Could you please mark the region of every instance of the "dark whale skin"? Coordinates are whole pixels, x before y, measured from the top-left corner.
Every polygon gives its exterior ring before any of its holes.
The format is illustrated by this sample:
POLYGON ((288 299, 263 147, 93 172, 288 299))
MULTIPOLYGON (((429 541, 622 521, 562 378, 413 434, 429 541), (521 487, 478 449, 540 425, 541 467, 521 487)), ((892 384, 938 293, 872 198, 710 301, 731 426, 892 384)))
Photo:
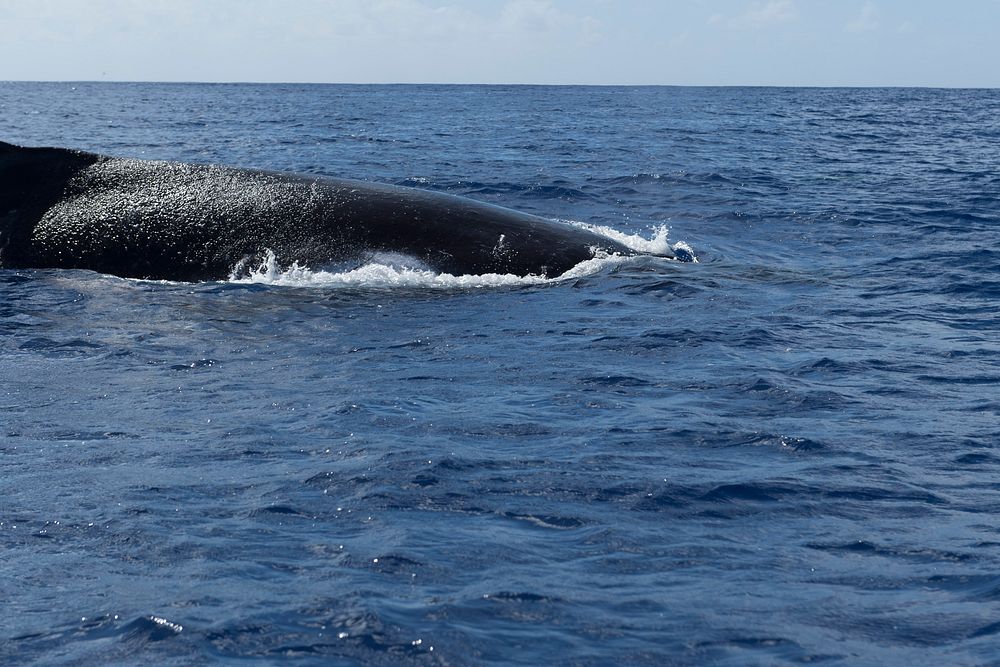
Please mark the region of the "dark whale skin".
POLYGON ((240 264, 256 260, 270 249, 281 263, 309 266, 364 262, 375 252, 407 254, 436 271, 458 275, 494 273, 556 277, 599 252, 632 256, 636 252, 613 240, 581 228, 462 197, 386 184, 217 166, 109 157, 76 150, 21 147, 0 142, 0 268, 75 268, 132 278, 196 281, 227 279, 240 264))

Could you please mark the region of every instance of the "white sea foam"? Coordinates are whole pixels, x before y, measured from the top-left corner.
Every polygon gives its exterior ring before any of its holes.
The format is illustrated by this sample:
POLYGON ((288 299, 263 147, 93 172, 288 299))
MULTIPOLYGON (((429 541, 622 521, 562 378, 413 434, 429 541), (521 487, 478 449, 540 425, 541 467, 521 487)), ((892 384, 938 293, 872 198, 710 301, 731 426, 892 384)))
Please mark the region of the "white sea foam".
POLYGON ((668 241, 669 229, 666 225, 660 225, 654 229, 652 238, 647 238, 638 234, 628 234, 609 227, 573 221, 564 221, 570 224, 609 238, 627 247, 640 253, 656 255, 674 254, 685 257, 686 261, 697 262, 697 258, 689 245, 681 241, 672 244, 668 241))
MULTIPOLYGON (((340 287, 461 289, 527 286, 553 283, 595 274, 626 261, 624 257, 598 252, 594 258, 582 262, 556 278, 533 275, 524 276, 509 274, 454 275, 435 271, 414 258, 395 253, 375 253, 365 265, 341 270, 304 267, 295 262, 284 267, 272 251, 268 250, 264 259, 256 269, 246 272, 244 264, 235 268, 228 281, 239 284, 261 284, 297 287, 340 287)), ((656 229, 651 239, 627 234, 605 227, 575 222, 571 224, 608 237, 638 252, 648 254, 663 254, 682 249, 694 257, 687 245, 682 243, 670 244, 667 240, 667 229, 664 225, 656 229)))
POLYGON ((242 284, 262 284, 301 287, 370 287, 374 288, 401 287, 448 289, 536 285, 546 283, 548 279, 538 276, 519 276, 511 274, 455 275, 440 273, 421 265, 418 261, 395 254, 376 254, 363 266, 342 271, 314 270, 295 263, 288 267, 281 267, 273 252, 268 251, 265 259, 257 269, 242 277, 231 277, 230 282, 242 284))

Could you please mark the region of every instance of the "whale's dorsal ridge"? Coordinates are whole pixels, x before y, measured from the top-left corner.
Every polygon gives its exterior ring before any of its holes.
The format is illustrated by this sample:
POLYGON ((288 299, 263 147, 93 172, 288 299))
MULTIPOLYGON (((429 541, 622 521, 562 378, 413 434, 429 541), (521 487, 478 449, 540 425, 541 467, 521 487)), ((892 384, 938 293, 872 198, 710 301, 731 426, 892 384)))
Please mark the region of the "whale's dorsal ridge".
POLYGON ((437 271, 457 275, 493 273, 556 277, 594 256, 597 248, 611 255, 635 254, 623 244, 589 230, 454 195, 390 185, 226 167, 108 157, 84 151, 42 147, 21 147, 0 141, 0 268, 79 268, 128 277, 192 281, 225 279, 239 263, 270 249, 284 261, 314 266, 360 261, 374 251, 396 252, 418 259, 437 271), (504 252, 497 253, 498 238, 505 238, 504 252))

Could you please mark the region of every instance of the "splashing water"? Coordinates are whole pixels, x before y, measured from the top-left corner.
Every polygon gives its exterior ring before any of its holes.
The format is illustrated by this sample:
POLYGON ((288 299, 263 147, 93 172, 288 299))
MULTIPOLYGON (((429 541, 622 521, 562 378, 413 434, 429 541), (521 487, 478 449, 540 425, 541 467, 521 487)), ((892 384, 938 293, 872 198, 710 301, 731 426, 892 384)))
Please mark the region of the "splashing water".
POLYGON ((512 274, 454 275, 436 272, 409 258, 397 254, 379 253, 373 255, 370 262, 360 267, 344 271, 314 270, 294 262, 287 268, 282 267, 272 250, 267 250, 265 258, 258 269, 243 277, 230 276, 230 282, 241 284, 264 284, 280 286, 306 287, 418 287, 446 289, 536 285, 550 281, 542 276, 517 276, 512 274))
MULTIPOLYGON (((416 259, 399 253, 374 253, 365 265, 344 270, 313 269, 294 262, 289 266, 283 267, 274 252, 268 249, 263 260, 256 270, 243 274, 244 265, 235 267, 228 281, 238 284, 261 284, 297 287, 366 287, 385 288, 398 287, 446 289, 492 288, 548 284, 594 274, 621 263, 628 258, 598 251, 593 258, 580 263, 555 279, 542 276, 489 273, 477 275, 455 275, 437 272, 416 259)), ((681 242, 672 245, 667 241, 668 231, 666 226, 659 226, 650 240, 639 235, 626 234, 610 228, 571 221, 574 226, 589 230, 612 239, 642 254, 661 255, 673 252, 682 261, 698 261, 688 245, 681 242)))
POLYGON ((564 221, 569 224, 609 238, 618 242, 633 250, 643 254, 660 255, 674 254, 679 261, 690 262, 699 262, 692 249, 687 243, 682 241, 672 244, 668 241, 669 229, 666 225, 660 225, 653 230, 653 237, 648 239, 638 234, 628 234, 609 227, 574 221, 564 221))

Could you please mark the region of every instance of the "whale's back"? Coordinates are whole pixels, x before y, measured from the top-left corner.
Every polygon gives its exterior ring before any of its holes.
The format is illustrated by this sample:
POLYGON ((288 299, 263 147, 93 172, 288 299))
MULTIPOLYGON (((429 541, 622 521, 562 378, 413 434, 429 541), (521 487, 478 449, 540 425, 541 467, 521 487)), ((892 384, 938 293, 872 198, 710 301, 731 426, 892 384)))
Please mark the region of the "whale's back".
POLYGON ((27 259, 30 254, 30 238, 35 224, 42 214, 63 198, 66 186, 70 179, 82 169, 95 162, 99 157, 91 153, 54 148, 22 147, 0 141, 0 266, 13 263, 25 263, 20 259, 27 259))
POLYGON ((217 166, 108 157, 62 149, 18 147, 0 143, 0 233, 4 234, 0 267, 81 268, 127 277, 185 280, 225 279, 236 266, 272 252, 283 262, 314 266, 364 260, 372 253, 386 251, 408 255, 442 272, 456 274, 512 273, 557 276, 602 251, 627 255, 635 253, 620 243, 590 231, 475 200, 442 193, 376 183, 217 166))

